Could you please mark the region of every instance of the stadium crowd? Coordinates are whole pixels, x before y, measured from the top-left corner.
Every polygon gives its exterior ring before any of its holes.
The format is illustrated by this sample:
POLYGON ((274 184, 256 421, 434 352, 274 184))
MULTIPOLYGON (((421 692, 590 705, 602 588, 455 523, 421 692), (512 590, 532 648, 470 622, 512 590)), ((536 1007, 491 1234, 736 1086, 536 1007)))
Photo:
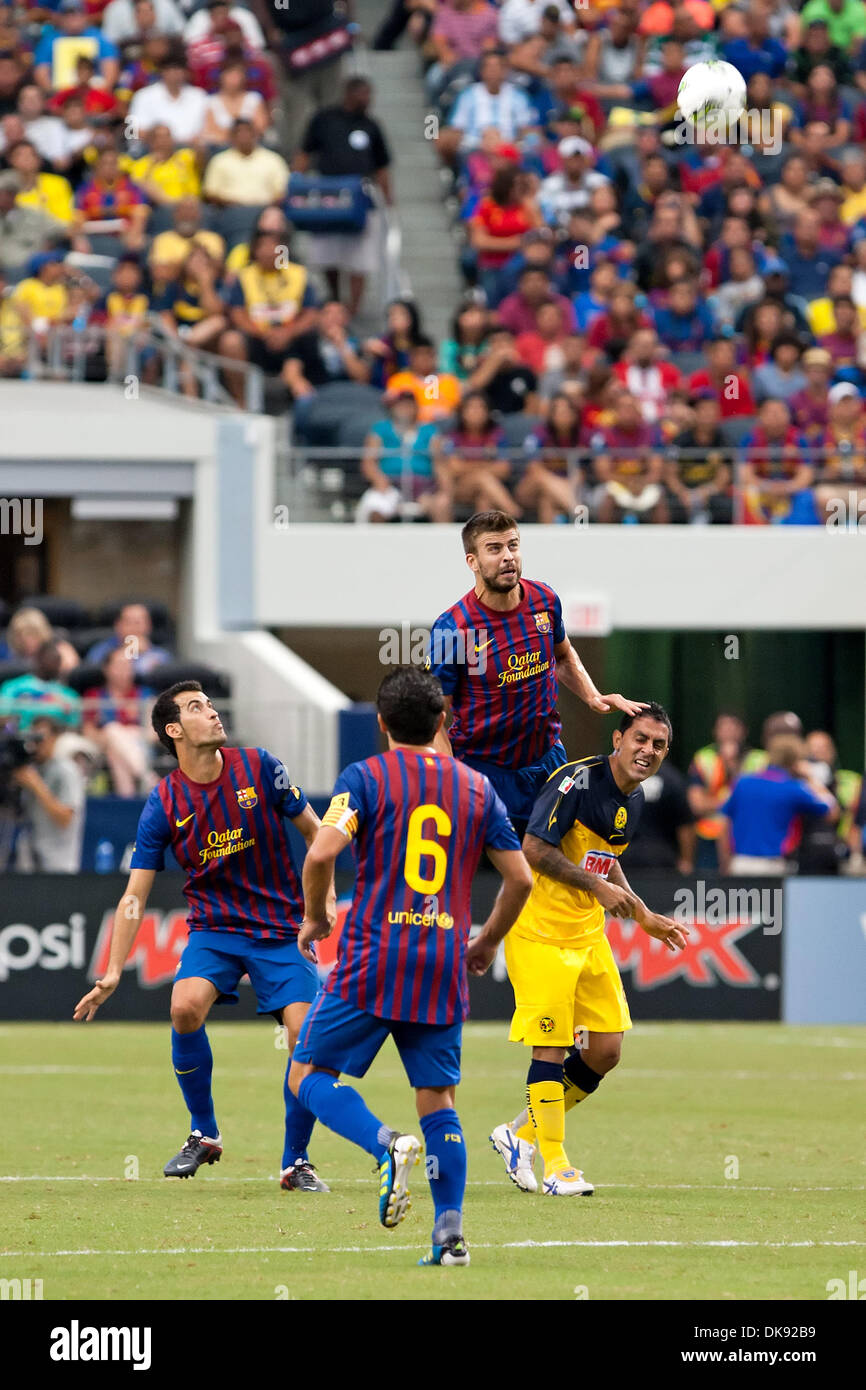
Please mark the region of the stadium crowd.
MULTIPOLYGON (((387 49, 406 29, 420 51, 465 288, 448 337, 437 345, 424 332, 420 306, 406 300, 380 307, 379 335, 362 335, 358 315, 381 240, 380 206, 346 210, 346 221, 325 231, 303 214, 311 179, 373 180, 379 205, 392 201, 388 136, 369 111, 375 96, 365 79, 336 82, 353 27, 332 0, 300 0, 286 8, 175 0, 20 0, 0 5, 0 374, 27 374, 33 349, 59 324, 101 330, 95 373, 121 378, 146 328, 237 363, 254 362, 291 393, 296 440, 309 445, 344 442, 320 427, 331 402, 354 400, 369 427, 359 445, 362 520, 448 519, 491 504, 540 521, 811 523, 857 521, 866 495, 866 5, 863 0, 750 0, 750 4, 646 0, 571 5, 568 0, 396 0, 373 43, 387 49), (688 66, 714 56, 731 61, 747 79, 749 115, 734 142, 682 141, 675 113, 677 85, 688 66), (101 290, 87 260, 109 256, 101 290), (300 252, 295 227, 311 229, 300 252)), ((150 345, 138 354, 144 380, 157 380, 160 354, 150 345)), ((242 406, 243 370, 223 363, 223 382, 242 406)), ((181 389, 196 394, 195 374, 181 369, 181 389)))

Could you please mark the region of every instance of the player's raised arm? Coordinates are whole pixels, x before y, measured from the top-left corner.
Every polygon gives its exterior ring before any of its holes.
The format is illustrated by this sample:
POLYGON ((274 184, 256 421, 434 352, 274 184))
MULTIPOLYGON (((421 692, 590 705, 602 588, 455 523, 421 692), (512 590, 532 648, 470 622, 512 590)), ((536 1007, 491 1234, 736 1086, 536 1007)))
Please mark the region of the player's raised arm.
POLYGON ((582 699, 594 712, 607 713, 614 709, 633 715, 647 707, 645 703, 631 700, 618 693, 603 695, 598 690, 569 639, 566 637, 553 648, 557 664, 556 670, 559 680, 582 699))
POLYGON ((475 975, 483 975, 494 959, 497 947, 515 923, 529 896, 533 881, 530 867, 522 851, 494 849, 488 846, 487 854, 503 881, 490 914, 481 931, 467 948, 466 964, 469 972, 475 975))
POLYGON ((148 869, 133 869, 130 874, 125 891, 115 911, 112 931, 108 966, 101 979, 97 980, 94 986, 77 1004, 72 1017, 77 1021, 91 1021, 99 1008, 107 1000, 117 987, 126 961, 134 943, 154 880, 155 871, 148 869))

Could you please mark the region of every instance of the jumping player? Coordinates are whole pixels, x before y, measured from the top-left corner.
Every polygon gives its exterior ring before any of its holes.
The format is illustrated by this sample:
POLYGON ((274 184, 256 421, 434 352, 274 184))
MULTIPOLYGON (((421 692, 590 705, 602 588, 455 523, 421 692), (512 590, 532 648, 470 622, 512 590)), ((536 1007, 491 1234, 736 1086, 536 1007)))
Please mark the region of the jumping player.
POLYGON ((523 579, 519 532, 516 521, 504 511, 491 511, 475 514, 461 530, 466 561, 475 578, 474 588, 436 620, 431 633, 428 669, 440 680, 453 718, 449 730, 442 729, 434 746, 487 775, 501 798, 519 835, 524 832, 537 792, 553 770, 567 761, 567 753, 560 740, 561 722, 557 709, 558 679, 599 714, 615 708, 632 715, 643 707, 619 694, 601 695, 566 635, 559 596, 546 584, 523 579))
POLYGON ((502 803, 487 780, 458 761, 434 751, 433 742, 444 721, 444 698, 438 680, 415 668, 397 670, 382 681, 377 698, 379 726, 388 736, 389 751, 346 768, 336 782, 333 798, 304 864, 305 921, 298 941, 302 952, 331 932, 325 903, 335 861, 348 841, 356 840, 357 872, 353 901, 343 929, 338 960, 303 1026, 290 1073, 290 1085, 301 1102, 327 1126, 374 1156, 380 1166, 379 1215, 384 1227, 397 1226, 409 1206, 408 1175, 421 1154, 421 1140, 393 1129, 371 1113, 356 1089, 334 1079, 344 1073, 363 1078, 389 1033, 393 1037, 412 1087, 427 1148, 427 1173, 435 1209, 432 1250, 420 1264, 469 1265, 469 1254, 461 1226, 466 1174, 465 1142, 455 1106, 455 1088, 460 1079, 461 1024, 468 1012, 467 968, 482 975, 527 899, 532 877, 502 803), (468 946, 471 880, 485 848, 504 883, 480 935, 468 946))
POLYGON ((618 861, 636 830, 644 798, 641 783, 657 772, 669 750, 672 725, 662 706, 651 702, 635 716, 625 714, 613 736, 613 753, 564 764, 551 775, 536 801, 524 841, 525 854, 533 870, 533 889, 527 904, 505 944, 506 964, 515 995, 515 1008, 509 1037, 533 1048, 527 1081, 528 1112, 494 1130, 490 1141, 504 1159, 509 1178, 525 1191, 538 1191, 533 1165, 537 1143, 544 1163, 543 1193, 556 1196, 592 1194, 593 1187, 570 1162, 564 1148, 565 1111, 594 1092, 604 1077, 619 1062, 623 1033, 632 1026, 621 979, 605 932, 605 912, 634 919, 643 930, 673 951, 684 948, 688 928, 650 910, 628 884, 618 861), (567 1055, 580 1028, 581 1047, 567 1055))
MULTIPOLYGON (((170 848, 186 876, 189 938, 180 962, 171 996, 172 1062, 190 1117, 190 1136, 164 1169, 166 1177, 191 1178, 202 1164, 220 1160, 223 1144, 215 1116, 211 1087, 213 1058, 204 1023, 214 1003, 236 1003, 238 981, 247 973, 255 990, 259 1014, 271 1014, 288 1029, 289 1061, 301 1025, 319 986, 316 967, 298 951, 297 938, 303 916, 301 888, 293 863, 286 820, 291 820, 309 847, 321 822, 275 756, 260 748, 228 748, 221 718, 197 681, 183 681, 162 692, 153 706, 152 724, 162 744, 178 759, 178 766, 152 792, 140 817, 127 889, 115 913, 108 969, 73 1011, 75 1020, 90 1021, 116 988, 143 916, 156 871, 163 869, 165 851, 170 848)), ((285 1190, 329 1191, 308 1160, 307 1148, 314 1121, 288 1088, 288 1066, 284 1083, 285 1131, 280 1183, 285 1190)), ((325 886, 325 912, 336 921, 336 903, 332 878, 325 886)))

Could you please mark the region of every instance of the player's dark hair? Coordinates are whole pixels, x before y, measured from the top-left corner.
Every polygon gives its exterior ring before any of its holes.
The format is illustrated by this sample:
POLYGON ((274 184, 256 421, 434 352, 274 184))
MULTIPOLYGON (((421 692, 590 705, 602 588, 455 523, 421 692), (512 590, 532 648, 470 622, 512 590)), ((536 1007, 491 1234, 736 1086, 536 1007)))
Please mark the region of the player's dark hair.
POLYGON ((166 724, 180 721, 180 710, 175 699, 177 695, 184 692, 203 692, 202 684, 193 680, 184 680, 176 683, 160 693, 152 709, 151 718, 152 726, 162 746, 177 759, 177 753, 174 742, 166 733, 166 724))
POLYGON ((475 546, 479 536, 485 533, 501 533, 518 529, 517 521, 507 513, 498 509, 475 513, 463 526, 461 534, 465 554, 475 554, 475 546))
POLYGON ((645 709, 640 710, 634 715, 624 713, 618 726, 620 732, 623 733, 629 728, 640 718, 650 718, 665 725, 667 729, 669 746, 672 742, 672 725, 669 715, 662 705, 654 701, 650 701, 645 709))
POLYGON ((445 707, 443 690, 437 678, 417 667, 409 666, 399 668, 388 674, 381 683, 377 695, 377 709, 388 731, 397 742, 424 747, 433 740, 438 719, 445 707))

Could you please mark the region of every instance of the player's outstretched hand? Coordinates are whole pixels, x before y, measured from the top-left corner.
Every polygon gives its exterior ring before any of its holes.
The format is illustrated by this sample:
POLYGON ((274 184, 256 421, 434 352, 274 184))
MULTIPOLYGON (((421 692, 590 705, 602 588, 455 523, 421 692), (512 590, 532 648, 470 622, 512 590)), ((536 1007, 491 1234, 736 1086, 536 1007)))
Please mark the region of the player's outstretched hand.
POLYGON ((599 696, 588 703, 590 708, 599 713, 607 713, 614 709, 618 709, 627 714, 633 716, 638 715, 642 709, 648 708, 646 702, 642 702, 630 700, 618 693, 614 693, 599 696))
POLYGON ((115 977, 106 975, 95 983, 94 987, 76 1005, 73 1015, 74 1021, 91 1021, 99 1008, 110 996, 116 989, 119 982, 119 976, 115 977))
POLYGON ((305 917, 297 941, 298 948, 303 957, 313 964, 317 964, 317 958, 312 946, 315 941, 327 938, 331 933, 333 926, 327 918, 318 921, 305 917))
POLYGON ((479 976, 484 974, 493 962, 496 954, 497 946, 484 937, 483 932, 468 944, 466 954, 466 965, 469 973, 479 976))
POLYGON ((668 949, 673 952, 684 949, 686 945, 686 938, 689 934, 688 928, 671 918, 658 914, 652 913, 647 915, 640 924, 645 932, 649 935, 664 942, 668 949))

